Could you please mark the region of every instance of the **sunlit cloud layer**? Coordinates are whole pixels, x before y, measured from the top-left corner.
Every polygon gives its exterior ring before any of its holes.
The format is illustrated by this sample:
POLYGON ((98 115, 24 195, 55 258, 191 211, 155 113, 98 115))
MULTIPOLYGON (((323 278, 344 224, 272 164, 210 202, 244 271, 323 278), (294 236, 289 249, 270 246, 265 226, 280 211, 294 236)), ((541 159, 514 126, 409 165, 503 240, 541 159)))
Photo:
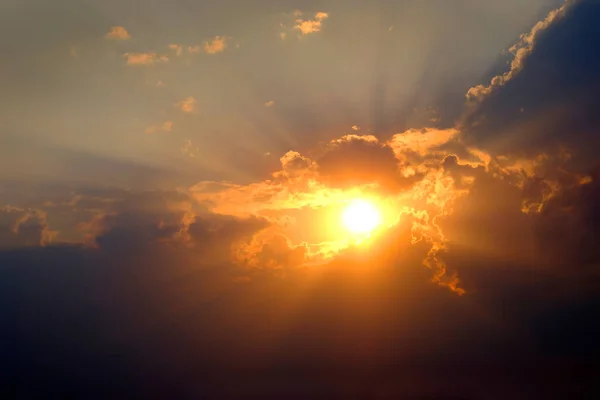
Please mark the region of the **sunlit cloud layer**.
POLYGON ((107 3, 78 6, 61 4, 47 17, 65 30, 40 31, 40 43, 28 41, 7 55, 0 98, 7 113, 0 136, 0 309, 6 331, 1 336, 15 388, 26 394, 49 387, 84 394, 91 383, 103 382, 106 397, 122 397, 124 386, 136 394, 214 397, 221 379, 239 382, 229 397, 276 392, 279 396, 305 388, 307 398, 326 388, 330 399, 348 393, 387 394, 395 398, 448 395, 498 398, 575 398, 572 371, 596 371, 598 327, 590 323, 598 312, 600 213, 597 94, 600 90, 597 47, 599 4, 591 0, 508 2, 375 2, 369 5, 268 2, 168 4, 155 11, 136 3, 130 10, 107 3), (50 376, 38 385, 24 384, 50 376))

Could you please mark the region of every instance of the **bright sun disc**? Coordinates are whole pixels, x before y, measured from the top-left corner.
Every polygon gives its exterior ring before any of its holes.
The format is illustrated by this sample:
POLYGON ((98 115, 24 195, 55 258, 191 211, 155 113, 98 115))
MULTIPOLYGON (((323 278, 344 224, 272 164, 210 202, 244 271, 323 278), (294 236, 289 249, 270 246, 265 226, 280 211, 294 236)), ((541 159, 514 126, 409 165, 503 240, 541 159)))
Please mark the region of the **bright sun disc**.
POLYGON ((344 209, 342 216, 342 222, 346 229, 352 233, 357 234, 367 234, 374 230, 381 222, 381 216, 379 210, 370 202, 363 200, 354 200, 344 209))

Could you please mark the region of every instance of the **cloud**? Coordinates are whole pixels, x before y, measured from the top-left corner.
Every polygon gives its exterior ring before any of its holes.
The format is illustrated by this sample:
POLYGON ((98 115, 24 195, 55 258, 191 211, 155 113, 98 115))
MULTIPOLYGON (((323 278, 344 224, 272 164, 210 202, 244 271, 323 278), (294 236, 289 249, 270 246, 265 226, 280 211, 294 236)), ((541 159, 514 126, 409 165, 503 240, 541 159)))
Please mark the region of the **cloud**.
POLYGON ((168 48, 175 52, 176 56, 181 56, 183 52, 183 46, 180 44, 170 44, 169 43, 168 48))
POLYGON ((329 18, 329 14, 325 12, 318 12, 314 14, 314 19, 307 19, 305 20, 300 18, 296 19, 296 23, 294 29, 300 31, 302 35, 307 35, 313 33, 319 32, 321 30, 323 22, 324 21, 329 18))
POLYGON ((599 32, 590 21, 600 14, 600 7, 596 2, 582 1, 571 1, 552 13, 521 39, 523 51, 515 55, 514 62, 518 67, 502 85, 493 86, 493 93, 470 105, 462 120, 460 129, 464 132, 463 139, 476 146, 485 148, 494 156, 505 156, 533 159, 541 155, 549 159, 561 158, 561 154, 570 153, 570 160, 565 167, 570 171, 582 174, 589 173, 595 166, 596 155, 594 149, 600 144, 596 136, 588 134, 600 125, 600 121, 595 110, 595 101, 591 95, 592 91, 600 88, 600 82, 595 71, 600 65, 600 58, 592 50, 594 46, 593 39, 599 32))
POLYGON ((126 29, 122 26, 113 26, 105 36, 106 39, 117 40, 127 40, 131 38, 131 36, 126 29))
POLYGON ((224 51, 227 45, 228 38, 224 36, 215 36, 211 41, 205 41, 203 46, 204 50, 207 54, 215 54, 220 53, 224 51))
POLYGON ((182 154, 186 156, 191 158, 195 158, 196 155, 199 150, 197 147, 194 147, 192 141, 189 139, 185 139, 187 140, 184 140, 183 144, 180 150, 182 154))
POLYGON ((383 187, 393 186, 393 190, 398 190, 395 184, 400 184, 399 165, 392 148, 385 144, 380 142, 373 136, 348 135, 332 142, 324 155, 317 160, 320 175, 331 187, 351 187, 369 184, 377 184, 383 187))
POLYGON ((202 51, 202 47, 198 45, 193 45, 195 46, 188 46, 187 49, 188 53, 193 54, 197 54, 201 52, 202 51))
POLYGON ((166 133, 171 132, 171 131, 173 127, 173 122, 171 121, 164 121, 162 124, 158 125, 153 125, 146 128, 145 133, 150 134, 161 132, 165 132, 166 133))
POLYGON ((0 249, 4 247, 39 246, 45 246, 50 244, 55 240, 58 235, 58 231, 51 230, 47 221, 47 215, 43 210, 37 209, 26 209, 10 206, 5 206, 0 208, 0 249))
POLYGON ((190 114, 196 112, 196 108, 197 102, 195 98, 191 96, 188 97, 178 102, 174 105, 182 111, 182 112, 190 114))
POLYGON ((154 52, 148 52, 144 53, 126 53, 123 55, 127 60, 127 65, 135 66, 144 65, 150 65, 154 64, 158 62, 164 62, 169 61, 168 57, 164 55, 158 55, 154 52))
POLYGON ((480 100, 489 95, 495 88, 503 86, 522 70, 525 60, 532 52, 537 41, 547 28, 551 26, 554 22, 564 16, 565 11, 572 2, 566 3, 559 8, 551 11, 544 20, 538 22, 534 26, 528 33, 521 35, 520 40, 515 44, 509 50, 513 57, 512 61, 510 65, 510 70, 493 78, 488 86, 480 85, 471 88, 467 93, 467 99, 472 100, 480 100))
MULTIPOLYGON (((280 396, 299 390, 280 383, 303 378, 302 395, 364 393, 398 398, 431 396, 485 397, 492 393, 502 398, 569 398, 594 386, 600 349, 595 319, 600 309, 600 253, 597 245, 600 232, 597 94, 598 90, 597 23, 600 8, 595 1, 570 2, 559 17, 543 22, 520 40, 518 67, 468 107, 463 120, 452 128, 405 129, 386 138, 355 133, 280 153, 279 163, 264 178, 245 182, 207 181, 165 191, 64 189, 63 198, 45 189, 45 207, 7 206, 0 209, 0 299, 6 375, 23 393, 50 392, 88 393, 101 376, 104 397, 127 397, 168 392, 171 397, 264 397, 265 387, 280 396), (349 199, 370 198, 381 210, 385 224, 358 244, 339 225, 339 216, 349 199), (80 243, 63 243, 47 221, 73 226, 72 216, 85 210, 86 224, 74 223, 88 238, 80 243), (223 381, 240 383, 223 395, 223 381), (77 368, 77 378, 64 372, 77 368)), ((192 96, 176 104, 184 113, 196 110, 192 96)), ((192 139, 184 141, 183 154, 199 156, 192 139)), ((5 197, 12 185, 1 185, 0 194, 5 197)))
POLYGON ((275 102, 272 100, 270 100, 264 103, 265 107, 269 108, 275 105, 275 102))

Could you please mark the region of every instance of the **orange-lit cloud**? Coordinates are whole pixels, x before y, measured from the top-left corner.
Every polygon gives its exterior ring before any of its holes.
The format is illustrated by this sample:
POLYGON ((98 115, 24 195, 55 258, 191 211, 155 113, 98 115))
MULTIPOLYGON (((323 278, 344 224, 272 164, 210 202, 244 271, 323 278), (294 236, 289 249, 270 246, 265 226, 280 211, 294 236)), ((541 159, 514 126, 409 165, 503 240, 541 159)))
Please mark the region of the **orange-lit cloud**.
POLYGON ((224 36, 215 36, 212 40, 204 42, 204 51, 208 54, 215 54, 223 52, 227 46, 227 42, 228 38, 224 36))
MULTIPOLYGON (((246 185, 217 182, 201 182, 190 188, 191 195, 212 212, 236 216, 263 215, 274 224, 268 231, 277 236, 277 248, 286 250, 285 257, 292 257, 292 265, 302 259, 306 262, 323 262, 330 260, 349 246, 348 238, 339 221, 342 209, 349 199, 366 197, 372 199, 382 213, 384 230, 405 218, 416 218, 412 228, 412 241, 429 243, 430 250, 423 263, 432 270, 432 279, 460 294, 464 292, 455 273, 449 270, 440 254, 446 249, 447 239, 437 223, 439 219, 452 214, 452 205, 467 193, 473 182, 465 178, 458 183, 444 169, 444 151, 436 157, 428 153, 449 142, 458 134, 455 130, 443 131, 430 129, 422 131, 409 131, 395 135, 387 143, 369 135, 347 135, 334 140, 315 153, 323 155, 312 158, 291 150, 280 158, 281 169, 273 173, 271 179, 246 185), (422 161, 427 158, 426 164, 418 166, 403 165, 406 160, 417 158, 422 161), (405 169, 415 168, 420 171, 407 179, 405 169)), ((265 262, 265 252, 271 254, 274 245, 265 245, 264 238, 257 238, 252 246, 244 248, 245 259, 257 265, 262 261, 268 264, 281 264, 281 259, 265 262)))
POLYGON ((316 12, 313 19, 304 19, 298 18, 294 27, 294 29, 299 30, 302 35, 307 35, 313 33, 319 32, 321 30, 323 22, 324 21, 329 18, 328 13, 324 12, 316 12))
POLYGON ((105 36, 105 38, 115 40, 127 40, 131 38, 131 36, 126 29, 122 26, 113 26, 105 36))
POLYGON ((193 113, 197 110, 196 109, 197 102, 195 98, 191 96, 188 97, 180 101, 176 103, 175 102, 175 106, 185 113, 193 113))
POLYGON ((171 132, 171 131, 173 127, 173 122, 171 121, 166 121, 159 125, 153 125, 146 128, 145 133, 150 134, 161 132, 165 132, 166 133, 171 132))
POLYGON ((46 212, 40 209, 26 209, 10 206, 4 206, 0 208, 0 248, 5 247, 38 246, 45 246, 51 244, 58 236, 59 232, 51 229, 47 221, 47 216, 46 212))
POLYGON ((135 66, 146 65, 150 65, 154 64, 158 62, 165 62, 170 59, 165 55, 159 55, 154 52, 147 52, 145 53, 125 53, 124 56, 126 60, 127 65, 135 66))

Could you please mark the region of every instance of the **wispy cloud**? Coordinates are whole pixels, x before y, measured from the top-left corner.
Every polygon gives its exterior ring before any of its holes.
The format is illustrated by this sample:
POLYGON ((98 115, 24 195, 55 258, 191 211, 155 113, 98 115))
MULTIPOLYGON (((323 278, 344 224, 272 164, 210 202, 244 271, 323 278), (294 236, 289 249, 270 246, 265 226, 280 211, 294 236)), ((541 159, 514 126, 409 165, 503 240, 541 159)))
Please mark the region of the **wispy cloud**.
POLYGON ((188 157, 193 158, 195 158, 196 154, 196 153, 199 149, 193 145, 192 141, 190 139, 185 139, 181 148, 181 153, 188 157))
POLYGON ((126 53, 123 55, 127 60, 127 65, 135 66, 142 65, 149 65, 153 64, 157 62, 165 62, 169 60, 168 56, 164 55, 158 55, 154 52, 143 52, 139 53, 126 53))
POLYGON ((181 56, 183 52, 183 46, 179 44, 170 44, 169 43, 168 48, 174 51, 177 56, 181 56))
POLYGON ((191 96, 188 97, 175 103, 175 106, 185 113, 194 113, 196 110, 196 106, 197 102, 195 98, 191 96))
POLYGON ((131 36, 126 29, 122 26, 113 26, 105 36, 106 39, 117 40, 127 40, 131 38, 131 36))
POLYGON ((153 125, 149 127, 145 130, 145 133, 150 134, 163 132, 166 133, 171 132, 171 131, 173 127, 173 122, 171 121, 166 121, 159 125, 153 125))
POLYGON ((188 46, 187 49, 188 53, 193 54, 197 54, 201 52, 202 51, 202 47, 198 45, 194 45, 192 46, 188 46))

